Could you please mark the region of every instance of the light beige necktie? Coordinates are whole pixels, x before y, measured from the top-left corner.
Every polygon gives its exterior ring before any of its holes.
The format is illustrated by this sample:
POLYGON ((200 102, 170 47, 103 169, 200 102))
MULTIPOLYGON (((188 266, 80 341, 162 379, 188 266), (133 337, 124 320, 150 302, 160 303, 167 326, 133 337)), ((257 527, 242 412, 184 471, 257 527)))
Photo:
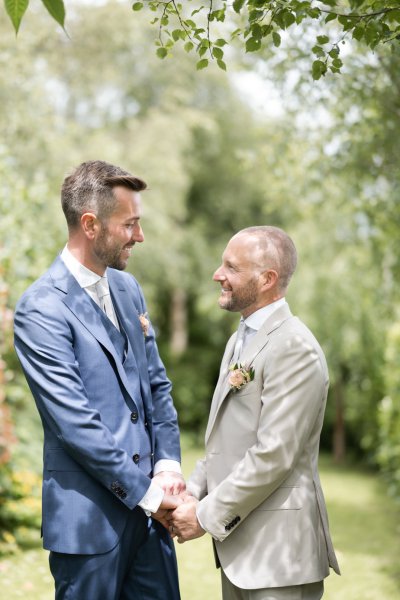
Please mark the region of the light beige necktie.
POLYGON ((108 281, 107 277, 102 277, 95 285, 101 308, 117 329, 119 329, 118 321, 117 320, 111 298, 108 281))
POLYGON ((244 339, 246 331, 246 326, 245 321, 241 318, 239 325, 235 342, 234 350, 231 361, 231 365, 232 363, 236 364, 239 360, 239 359, 243 346, 244 339))

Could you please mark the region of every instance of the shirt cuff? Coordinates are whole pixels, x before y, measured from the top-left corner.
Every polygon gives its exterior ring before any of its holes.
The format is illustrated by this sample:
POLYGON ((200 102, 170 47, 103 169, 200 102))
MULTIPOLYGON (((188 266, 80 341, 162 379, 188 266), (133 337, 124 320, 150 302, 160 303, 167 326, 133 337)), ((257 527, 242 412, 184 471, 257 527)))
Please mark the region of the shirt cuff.
POLYGON ((154 482, 151 482, 150 486, 147 491, 143 498, 137 503, 144 511, 147 516, 151 516, 151 514, 157 512, 163 499, 164 495, 164 490, 154 482))
POLYGON ((160 460, 156 462, 153 470, 153 474, 155 475, 163 471, 168 471, 177 473, 181 474, 182 472, 180 463, 174 460, 168 459, 160 459, 160 460))

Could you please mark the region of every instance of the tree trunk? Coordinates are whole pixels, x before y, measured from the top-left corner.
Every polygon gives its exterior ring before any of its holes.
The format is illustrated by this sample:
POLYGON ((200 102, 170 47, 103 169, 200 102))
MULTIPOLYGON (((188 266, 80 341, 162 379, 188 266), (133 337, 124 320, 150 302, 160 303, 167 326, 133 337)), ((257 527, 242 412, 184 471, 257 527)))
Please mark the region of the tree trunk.
POLYGON ((188 330, 187 299, 187 295, 184 289, 175 289, 172 291, 170 320, 171 324, 170 349, 172 355, 179 356, 187 349, 188 339, 188 330))

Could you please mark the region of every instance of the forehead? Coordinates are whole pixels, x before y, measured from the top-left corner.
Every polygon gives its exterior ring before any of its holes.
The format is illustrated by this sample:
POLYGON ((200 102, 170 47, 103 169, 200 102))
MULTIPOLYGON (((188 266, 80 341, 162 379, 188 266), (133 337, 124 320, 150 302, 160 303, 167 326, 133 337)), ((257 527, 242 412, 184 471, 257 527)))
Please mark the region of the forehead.
POLYGON ((261 252, 258 240, 253 236, 243 234, 241 235, 236 235, 230 240, 223 253, 223 258, 224 262, 231 262, 237 264, 255 264, 260 257, 260 252, 261 252))
POLYGON ((138 219, 141 215, 141 200, 140 193, 122 186, 118 186, 113 189, 114 196, 117 202, 114 210, 111 216, 116 218, 125 219, 138 219))

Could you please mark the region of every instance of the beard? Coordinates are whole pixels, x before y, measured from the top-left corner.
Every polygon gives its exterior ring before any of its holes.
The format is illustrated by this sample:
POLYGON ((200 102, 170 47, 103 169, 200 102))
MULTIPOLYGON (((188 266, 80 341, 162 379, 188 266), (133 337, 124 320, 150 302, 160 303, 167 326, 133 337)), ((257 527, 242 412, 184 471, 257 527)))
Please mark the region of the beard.
POLYGON ((250 306, 256 303, 258 291, 257 284, 257 280, 253 277, 246 285, 231 291, 227 294, 222 292, 222 294, 219 299, 219 306, 223 309, 232 312, 241 312, 250 306))
POLYGON ((113 240, 113 238, 110 234, 106 226, 102 225, 100 233, 94 245, 94 252, 104 265, 119 270, 124 270, 127 265, 129 254, 125 259, 122 255, 124 250, 131 247, 132 244, 128 245, 119 243, 113 240))

